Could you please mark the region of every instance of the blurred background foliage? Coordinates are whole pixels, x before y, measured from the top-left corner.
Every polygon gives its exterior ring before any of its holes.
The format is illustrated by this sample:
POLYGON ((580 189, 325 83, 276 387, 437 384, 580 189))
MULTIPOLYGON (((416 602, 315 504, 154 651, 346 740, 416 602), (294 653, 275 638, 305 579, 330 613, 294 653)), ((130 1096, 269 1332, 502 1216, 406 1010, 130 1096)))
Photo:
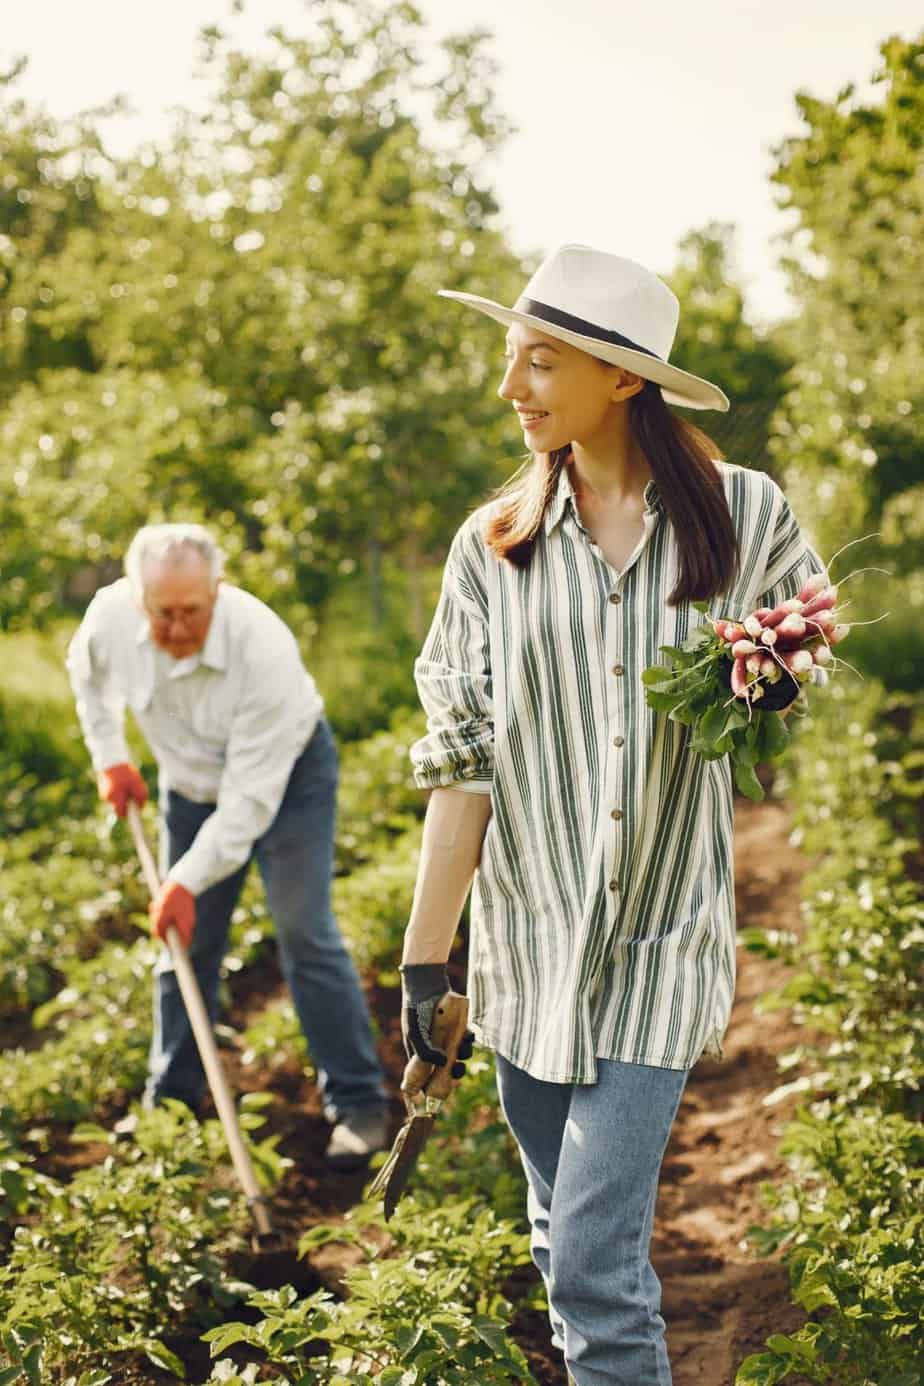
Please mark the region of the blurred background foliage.
MULTIPOLYGON (((357 736, 384 724, 393 707, 414 701, 409 669, 429 616, 447 543, 464 514, 520 464, 522 442, 496 395, 502 347, 495 324, 436 298, 442 285, 513 301, 534 261, 510 253, 486 170, 509 128, 495 101, 489 35, 463 32, 443 42, 435 61, 413 5, 319 0, 312 38, 276 31, 261 54, 238 51, 217 26, 203 31, 201 60, 213 97, 205 112, 179 112, 168 141, 115 159, 98 135, 99 112, 58 123, 17 96, 16 70, 0 78, 0 502, 3 524, 0 630, 34 629, 78 616, 94 588, 115 576, 133 529, 150 519, 202 519, 221 534, 234 578, 273 604, 296 628, 310 663, 342 706, 342 733, 357 736)), ((891 618, 853 637, 856 660, 904 688, 921 683, 924 458, 915 430, 922 386, 922 139, 924 108, 921 43, 885 42, 877 101, 862 105, 848 86, 832 104, 797 96, 804 132, 778 148, 775 178, 795 217, 786 256, 799 313, 768 333, 753 328, 734 268, 734 227, 719 222, 689 232, 667 277, 684 304, 674 361, 722 383, 734 402, 729 416, 698 415, 729 459, 776 472, 824 555, 871 530, 879 533, 838 563, 891 570, 856 580, 858 617, 892 606, 891 618)))

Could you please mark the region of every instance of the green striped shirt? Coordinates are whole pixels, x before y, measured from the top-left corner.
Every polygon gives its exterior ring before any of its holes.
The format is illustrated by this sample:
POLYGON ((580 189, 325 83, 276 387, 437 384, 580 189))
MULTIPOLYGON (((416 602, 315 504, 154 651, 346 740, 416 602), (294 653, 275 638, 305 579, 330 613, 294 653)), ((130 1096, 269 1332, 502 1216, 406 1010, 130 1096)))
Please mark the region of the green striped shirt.
MULTIPOLYGON (((648 709, 640 676, 645 666, 663 661, 659 646, 680 644, 703 617, 688 603, 667 605, 677 574, 677 548, 653 481, 645 489, 644 534, 621 572, 611 567, 581 524, 566 467, 525 570, 499 559, 483 544, 487 505, 465 521, 450 547, 437 612, 414 672, 429 731, 411 750, 417 783, 425 787, 462 785, 492 793, 492 811, 473 888, 468 985, 475 1036, 535 1077, 556 1082, 593 1082, 598 1057, 685 1070, 705 1052, 719 1053, 733 998, 735 967, 732 783, 728 759, 707 762, 689 750, 689 730, 648 709)), ((740 575, 727 595, 712 600, 710 615, 738 617, 796 594, 808 576, 824 566, 805 540, 780 488, 764 473, 718 463, 741 552, 740 575)))

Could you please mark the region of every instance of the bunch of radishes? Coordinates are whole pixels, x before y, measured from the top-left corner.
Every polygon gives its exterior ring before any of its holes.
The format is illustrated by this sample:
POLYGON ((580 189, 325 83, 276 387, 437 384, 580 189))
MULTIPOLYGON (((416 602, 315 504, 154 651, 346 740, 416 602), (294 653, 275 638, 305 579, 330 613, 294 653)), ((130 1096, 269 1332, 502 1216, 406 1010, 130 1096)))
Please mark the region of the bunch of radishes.
POLYGON ((799 686, 808 681, 815 666, 825 668, 835 663, 832 647, 840 643, 849 633, 849 625, 838 622, 835 608, 838 592, 825 575, 817 574, 808 580, 798 595, 774 608, 759 608, 742 622, 719 620, 712 623, 715 634, 727 645, 732 664, 730 684, 733 695, 754 704, 764 696, 766 687, 778 684, 784 677, 799 686))

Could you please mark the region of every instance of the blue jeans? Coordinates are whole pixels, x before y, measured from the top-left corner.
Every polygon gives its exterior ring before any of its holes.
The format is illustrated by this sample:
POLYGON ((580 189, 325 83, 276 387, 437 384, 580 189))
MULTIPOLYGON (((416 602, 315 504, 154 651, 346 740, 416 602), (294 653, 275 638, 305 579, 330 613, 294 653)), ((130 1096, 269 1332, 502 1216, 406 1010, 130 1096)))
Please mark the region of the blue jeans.
POLYGON ((497 1055, 498 1088, 504 1114, 518 1144, 527 1180, 532 1256, 546 1284, 554 1343, 564 1351, 566 1364, 577 1386, 670 1386, 671 1378, 660 1311, 660 1284, 648 1257, 660 1167, 687 1076, 684 1072, 598 1058, 598 1081, 594 1084, 561 1084, 537 1080, 497 1055))
MULTIPOLYGON (((322 718, 311 740, 294 765, 277 816, 253 849, 275 926, 281 966, 317 1072, 326 1115, 330 1121, 362 1107, 384 1107, 386 1099, 369 1016, 357 972, 340 936, 330 904, 337 779, 337 753, 329 724, 322 718)), ((206 1081, 168 951, 165 947, 155 972, 154 1027, 146 1102, 175 1097, 196 1108, 206 1081)), ((217 1014, 220 972, 232 916, 250 862, 203 892, 196 900, 196 926, 189 954, 212 1021, 217 1014)), ((163 805, 162 870, 177 862, 216 806, 191 801, 171 790, 163 805)))

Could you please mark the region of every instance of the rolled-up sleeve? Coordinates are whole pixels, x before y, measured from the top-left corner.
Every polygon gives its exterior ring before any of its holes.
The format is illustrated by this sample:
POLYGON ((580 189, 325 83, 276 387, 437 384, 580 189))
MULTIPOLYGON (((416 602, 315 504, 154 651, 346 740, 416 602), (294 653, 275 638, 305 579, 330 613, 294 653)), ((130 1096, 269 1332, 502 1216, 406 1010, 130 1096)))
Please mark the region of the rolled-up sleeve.
POLYGON ((807 580, 814 574, 826 572, 825 565, 805 538, 788 501, 782 491, 774 484, 778 505, 774 529, 757 605, 771 608, 797 595, 807 580))
POLYGON ((452 545, 444 572, 441 593, 433 621, 414 671, 419 698, 427 716, 427 734, 412 746, 410 753, 416 782, 421 787, 460 786, 476 792, 491 792, 494 762, 494 723, 488 615, 482 575, 477 572, 477 557, 472 551, 481 540, 462 530, 452 545))

